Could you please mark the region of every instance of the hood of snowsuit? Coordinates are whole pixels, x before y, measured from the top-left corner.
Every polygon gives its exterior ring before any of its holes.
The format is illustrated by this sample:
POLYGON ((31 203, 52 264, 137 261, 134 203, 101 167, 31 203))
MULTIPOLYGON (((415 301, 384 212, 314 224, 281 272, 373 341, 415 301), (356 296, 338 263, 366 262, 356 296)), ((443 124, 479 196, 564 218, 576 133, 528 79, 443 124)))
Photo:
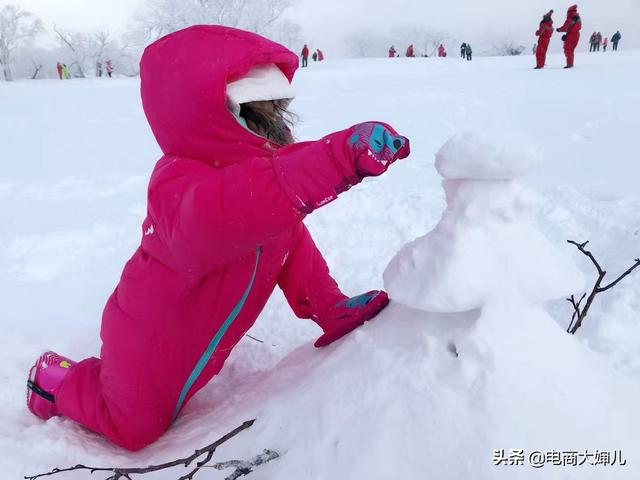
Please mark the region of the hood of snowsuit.
POLYGON ((298 56, 283 46, 251 32, 220 26, 196 25, 170 34, 156 41, 145 49, 140 66, 142 103, 149 124, 164 154, 190 158, 206 162, 217 167, 222 167, 252 156, 260 156, 277 148, 261 136, 255 135, 241 126, 227 107, 226 90, 227 84, 243 77, 255 65, 276 64, 291 82, 298 67, 298 56))

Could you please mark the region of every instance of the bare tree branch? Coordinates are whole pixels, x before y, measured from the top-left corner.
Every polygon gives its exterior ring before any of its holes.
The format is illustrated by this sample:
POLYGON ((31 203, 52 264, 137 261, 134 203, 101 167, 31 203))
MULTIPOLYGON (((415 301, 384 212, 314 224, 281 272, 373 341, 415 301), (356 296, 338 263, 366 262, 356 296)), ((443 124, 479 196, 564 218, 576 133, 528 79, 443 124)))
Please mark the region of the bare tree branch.
POLYGON ((247 333, 245 336, 259 343, 264 344, 264 341, 261 340, 247 333))
POLYGON ((571 240, 567 240, 567 242, 574 245, 585 255, 590 259, 595 266, 599 274, 607 274, 601 267, 591 252, 586 250, 585 248, 589 241, 586 241, 581 244, 571 240))
POLYGON ((633 265, 624 272, 614 281, 603 287, 601 285, 607 273, 601 266, 592 253, 586 249, 588 242, 579 243, 568 239, 567 242, 577 247, 580 252, 587 256, 596 268, 598 273, 597 279, 589 295, 583 308, 580 308, 582 302, 586 295, 585 292, 577 303, 573 295, 567 299, 572 305, 573 309, 571 321, 567 330, 568 333, 575 334, 577 330, 581 327, 583 322, 586 317, 589 310, 592 305, 596 295, 614 287, 624 278, 640 265, 640 259, 636 258, 633 265))
POLYGON ((628 275, 636 268, 640 265, 640 259, 635 259, 634 261, 635 263, 623 273, 615 280, 609 284, 605 286, 598 289, 598 293, 600 293, 612 288, 624 278, 628 275))
POLYGON ((43 66, 42 64, 32 60, 33 69, 34 69, 31 79, 34 80, 36 79, 39 73, 43 66))
POLYGON ((572 306, 574 311, 572 315, 571 321, 569 326, 567 329, 567 333, 569 333, 571 329, 576 318, 580 317, 580 310, 579 308, 581 303, 584 299, 587 293, 583 293, 583 294, 578 302, 575 302, 575 298, 572 294, 571 297, 566 299, 572 304, 572 306))
POLYGON ((245 421, 245 422, 219 439, 209 445, 197 450, 190 456, 161 464, 157 465, 151 465, 147 467, 126 468, 114 467, 93 467, 82 465, 61 469, 55 468, 49 472, 30 476, 25 476, 24 480, 35 480, 42 477, 54 475, 65 472, 81 470, 87 471, 91 474, 97 472, 110 472, 113 474, 104 480, 113 480, 126 479, 131 480, 131 475, 140 475, 167 469, 178 466, 188 467, 197 459, 204 456, 204 459, 196 463, 194 468, 188 473, 180 478, 180 480, 192 480, 195 474, 210 461, 216 449, 221 445, 253 425, 256 419, 245 421))

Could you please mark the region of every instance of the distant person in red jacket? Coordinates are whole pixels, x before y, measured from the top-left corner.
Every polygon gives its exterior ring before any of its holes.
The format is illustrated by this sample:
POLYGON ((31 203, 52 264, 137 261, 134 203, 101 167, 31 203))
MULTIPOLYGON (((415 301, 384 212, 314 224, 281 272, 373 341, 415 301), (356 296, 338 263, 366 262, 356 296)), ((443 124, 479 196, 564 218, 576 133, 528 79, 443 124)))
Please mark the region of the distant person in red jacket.
POLYGON ((302 67, 307 67, 308 65, 309 49, 307 44, 305 44, 303 48, 301 53, 302 61, 302 67))
POLYGON ((580 38, 580 32, 582 25, 580 16, 578 13, 578 5, 573 5, 568 9, 566 21, 561 27, 556 30, 559 32, 566 32, 566 34, 562 36, 564 43, 564 52, 566 57, 567 65, 563 68, 573 68, 574 64, 574 53, 580 38))
POLYGON ((394 46, 392 46, 389 48, 388 55, 389 53, 389 58, 395 58, 397 54, 397 53, 394 46))
POLYGON ((606 52, 607 47, 609 42, 608 37, 605 37, 603 41, 603 52, 606 52))
POLYGON ((322 62, 324 60, 324 56, 323 52, 319 49, 317 49, 317 57, 319 62, 322 62))
POLYGON ((537 65, 536 65, 535 69, 541 69, 545 67, 547 49, 554 30, 553 27, 553 22, 552 18, 553 10, 551 10, 544 15, 537 31, 536 34, 539 38, 535 52, 537 65))
POLYGON ((438 56, 441 57, 446 57, 446 52, 445 48, 441 43, 438 48, 438 56))
POLYGON ((61 80, 62 80, 63 75, 62 74, 63 71, 62 64, 59 62, 58 61, 56 66, 60 81, 61 80))
POLYGON ((412 43, 407 49, 406 52, 406 57, 415 57, 414 51, 414 47, 412 43))

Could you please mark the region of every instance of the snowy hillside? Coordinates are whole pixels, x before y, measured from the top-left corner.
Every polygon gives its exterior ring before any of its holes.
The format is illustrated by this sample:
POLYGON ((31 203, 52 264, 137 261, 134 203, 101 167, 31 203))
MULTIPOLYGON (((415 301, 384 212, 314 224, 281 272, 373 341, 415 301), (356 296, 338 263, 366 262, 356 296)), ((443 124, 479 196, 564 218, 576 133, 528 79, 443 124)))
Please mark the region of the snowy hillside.
MULTIPOLYGON (((146 465, 185 456, 249 419, 257 418, 255 425, 219 450, 216 459, 248 458, 268 447, 286 455, 249 475, 254 479, 538 479, 640 479, 640 344, 640 271, 600 297, 575 338, 564 333, 572 312, 562 297, 579 287, 572 259, 591 286, 595 270, 565 239, 590 240, 591 249, 614 276, 640 255, 640 170, 635 139, 640 121, 640 51, 578 55, 575 70, 562 70, 563 57, 550 55, 547 69, 534 71, 532 57, 460 59, 389 59, 329 61, 298 72, 295 111, 301 116, 297 137, 308 140, 364 120, 383 119, 412 140, 412 155, 382 177, 367 180, 306 220, 341 287, 351 295, 383 286, 383 272, 408 242, 436 245, 453 238, 451 264, 461 260, 468 237, 490 239, 496 220, 472 210, 478 206, 523 221, 521 230, 506 230, 513 240, 535 236, 536 242, 496 242, 511 262, 491 270, 504 278, 486 278, 493 288, 478 288, 481 269, 453 278, 429 257, 395 270, 396 288, 386 275, 393 303, 382 315, 333 346, 318 351, 311 343, 320 332, 314 324, 296 319, 278 291, 250 333, 263 343, 245 337, 219 376, 193 399, 172 429, 159 442, 136 454, 126 453, 69 421, 58 418, 43 424, 27 411, 24 404, 26 372, 39 352, 50 348, 78 359, 99 353, 99 315, 124 263, 139 243, 148 175, 160 152, 141 112, 137 79, 18 82, 0 85, 0 305, 0 467, 7 479, 78 463, 101 465, 146 465), (471 177, 483 187, 448 188, 434 167, 435 154, 449 138, 469 129, 500 143, 502 131, 519 130, 525 140, 508 143, 508 154, 498 164, 498 180, 518 180, 506 194, 496 180, 453 160, 438 169, 448 182, 471 177), (555 451, 622 451, 627 466, 494 466, 495 449, 555 451), (495 291, 507 275, 514 286, 504 298, 495 291), (541 276, 519 280, 527 267, 541 276), (526 302, 510 301, 526 290, 526 302), (451 278, 467 282, 458 291, 451 278), (527 161, 538 151, 542 162, 527 161), (452 230, 442 224, 453 216, 452 230), (538 192, 529 196, 523 183, 538 192)), ((499 262, 501 252, 489 241, 473 251, 499 262)), ((475 141, 449 149, 454 158, 482 143, 475 141)), ((206 471, 201 478, 226 478, 222 472, 206 471)), ((178 478, 175 472, 154 476, 161 479, 178 478)), ((81 473, 58 478, 83 478, 81 473)))

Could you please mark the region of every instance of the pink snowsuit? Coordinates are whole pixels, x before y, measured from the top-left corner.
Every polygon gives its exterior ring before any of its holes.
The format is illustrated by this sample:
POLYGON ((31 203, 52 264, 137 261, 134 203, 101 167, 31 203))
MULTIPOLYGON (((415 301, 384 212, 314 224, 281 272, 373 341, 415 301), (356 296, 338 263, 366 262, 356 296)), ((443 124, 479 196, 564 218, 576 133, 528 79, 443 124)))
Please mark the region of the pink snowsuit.
POLYGON ((103 342, 100 358, 85 359, 69 372, 55 397, 60 413, 109 438, 113 443, 134 451, 160 438, 189 399, 219 372, 229 354, 260 314, 276 285, 281 288, 297 317, 312 318, 324 329, 322 313, 344 298, 302 221, 306 213, 325 204, 359 180, 345 147, 349 130, 327 136, 323 140, 280 147, 242 127, 226 106, 225 85, 242 77, 256 64, 275 63, 291 81, 298 66, 298 56, 280 45, 253 34, 218 26, 193 26, 160 39, 146 49, 141 62, 141 92, 145 114, 164 154, 154 169, 148 189, 148 214, 142 226, 142 243, 127 264, 103 314, 101 336, 103 342))

